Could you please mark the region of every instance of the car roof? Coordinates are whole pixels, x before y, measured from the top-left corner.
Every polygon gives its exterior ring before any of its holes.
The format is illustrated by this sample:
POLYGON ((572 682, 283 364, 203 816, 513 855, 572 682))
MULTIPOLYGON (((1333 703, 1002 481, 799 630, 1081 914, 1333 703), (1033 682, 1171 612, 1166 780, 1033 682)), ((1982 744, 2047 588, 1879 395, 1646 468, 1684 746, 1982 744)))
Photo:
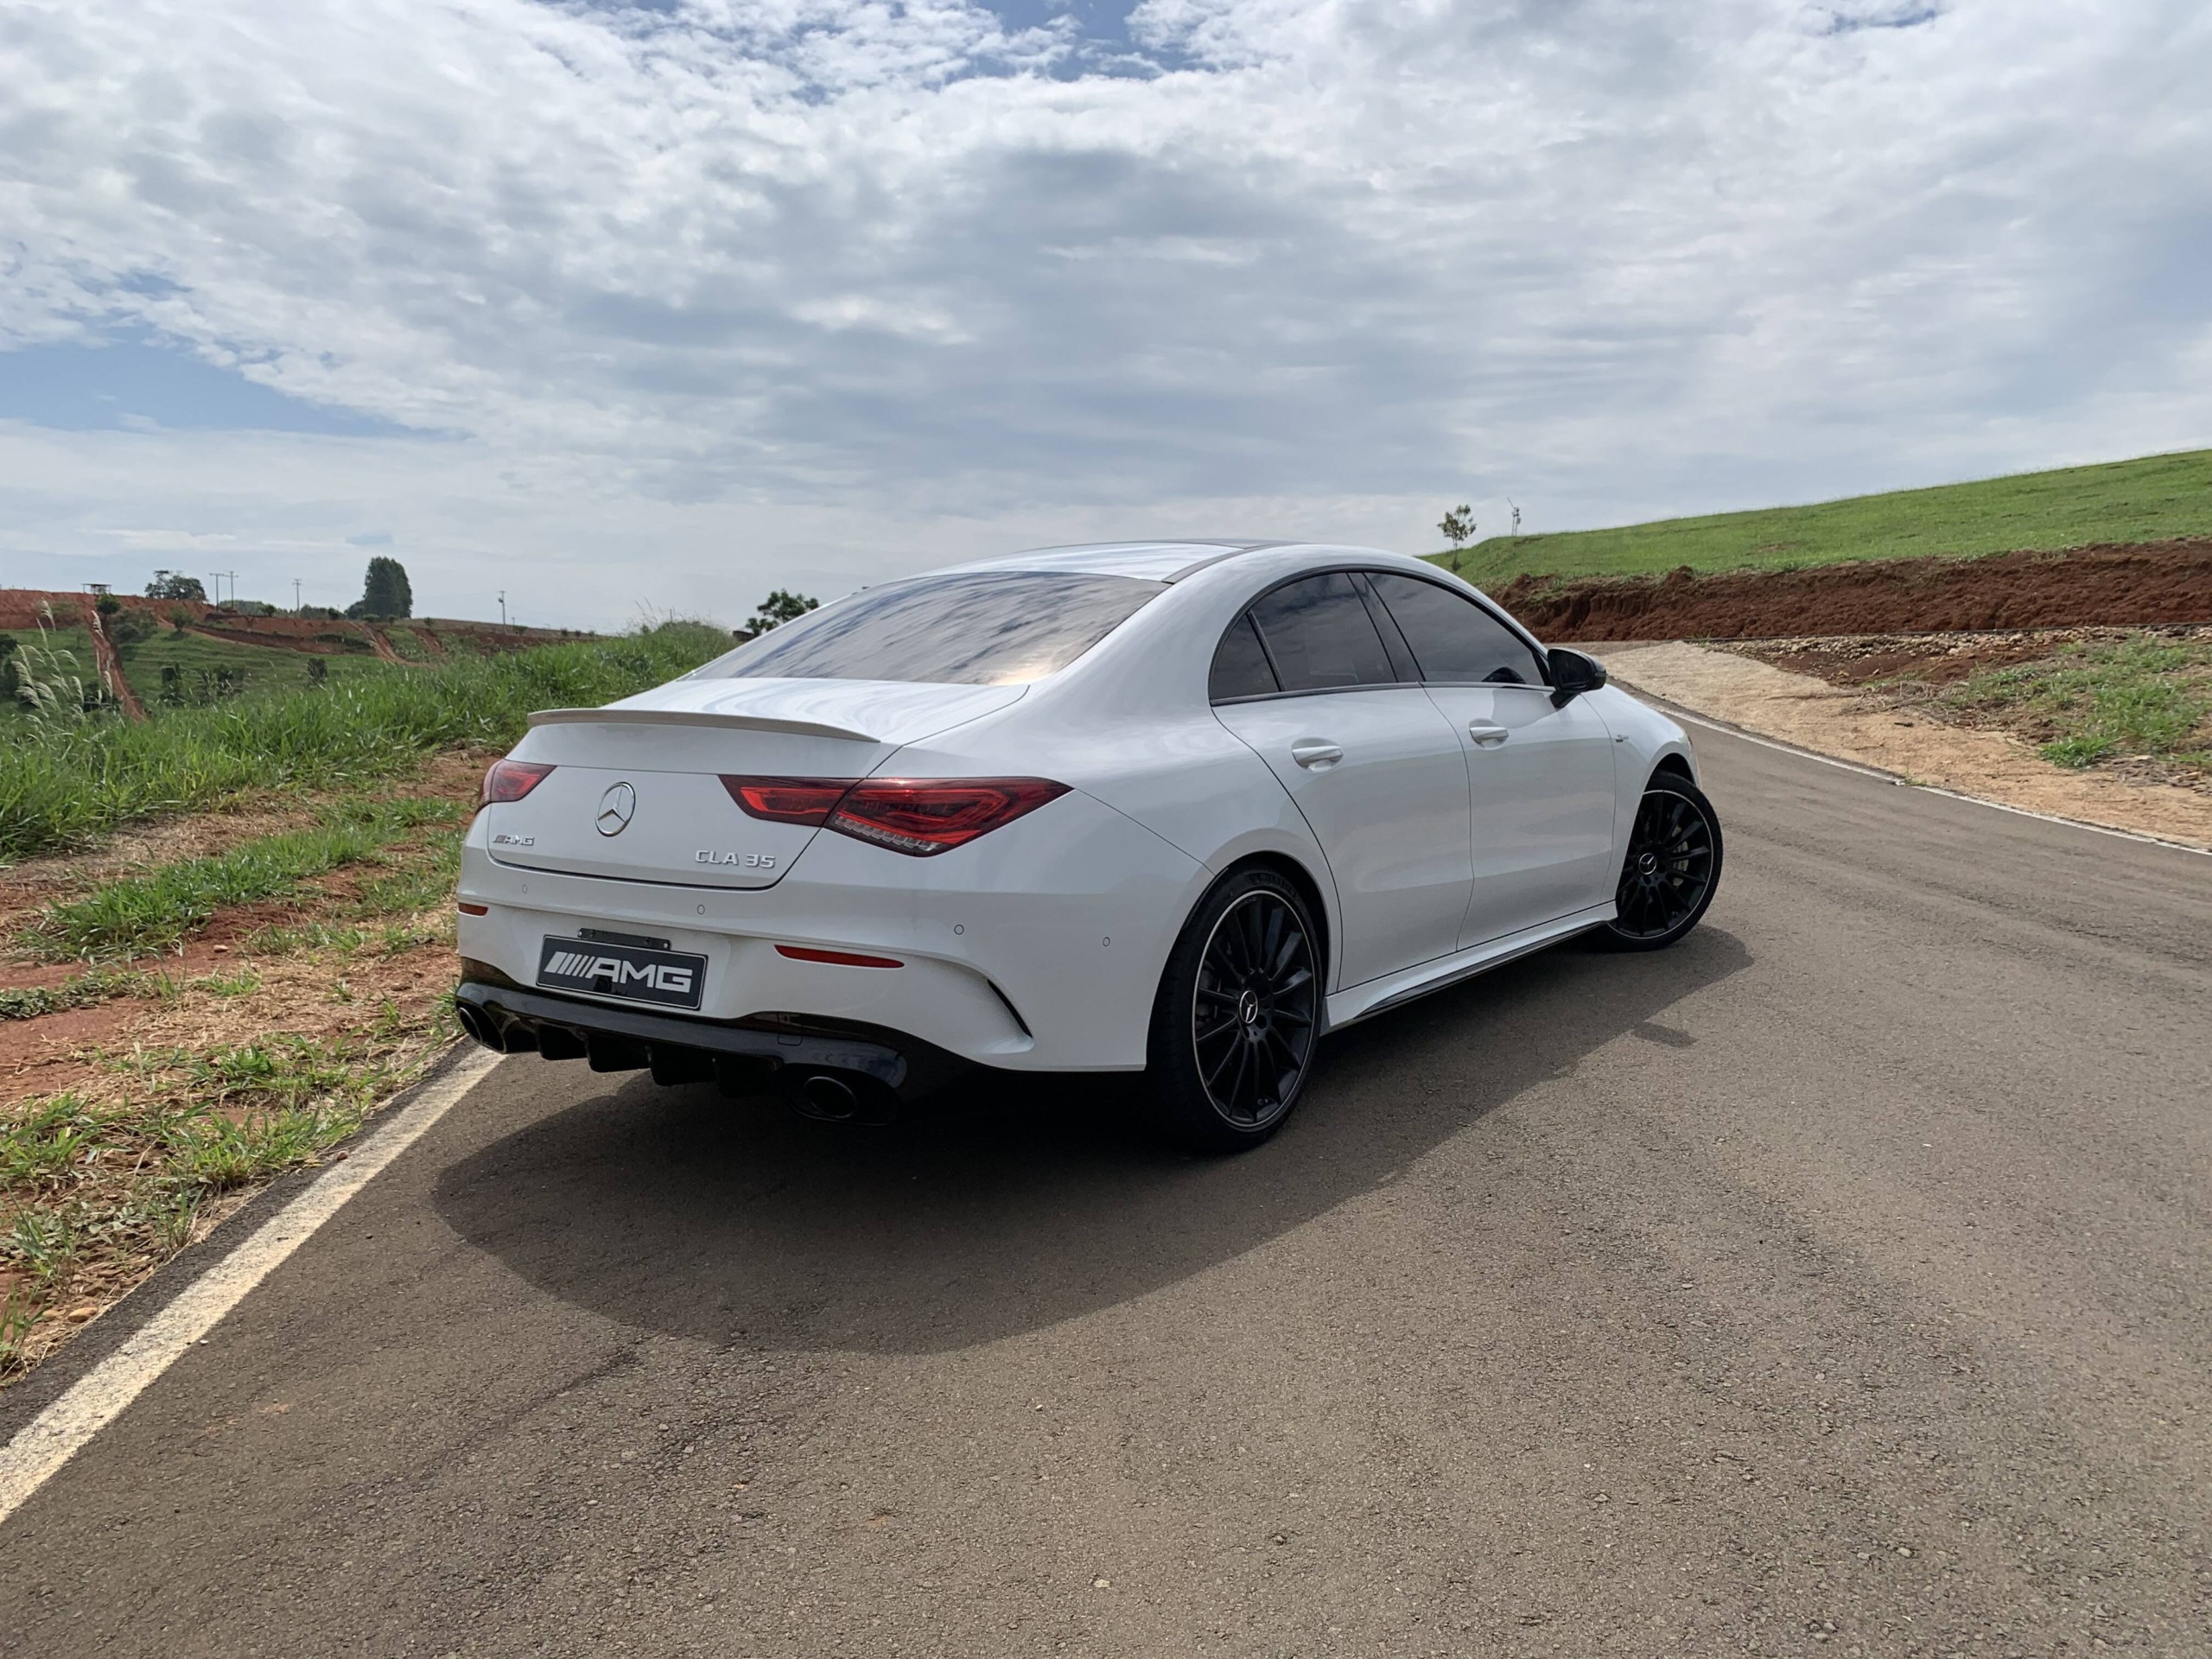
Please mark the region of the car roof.
POLYGON ((1291 541, 1255 538, 1190 539, 1091 543, 1039 549, 964 563, 931 572, 932 575, 988 571, 1046 572, 1116 575, 1172 583, 1203 567, 1246 552, 1300 545, 1291 541))

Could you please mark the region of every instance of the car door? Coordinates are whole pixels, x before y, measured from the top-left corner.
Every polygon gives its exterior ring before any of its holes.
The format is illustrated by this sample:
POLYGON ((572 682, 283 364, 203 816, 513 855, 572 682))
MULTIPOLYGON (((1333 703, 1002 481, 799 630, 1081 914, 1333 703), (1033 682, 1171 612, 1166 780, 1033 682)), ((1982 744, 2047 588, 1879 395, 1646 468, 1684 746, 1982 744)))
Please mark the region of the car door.
POLYGON ((1605 902, 1614 892, 1615 784, 1612 734, 1586 697, 1554 707, 1541 657, 1522 637, 1468 595, 1436 582, 1388 571, 1366 575, 1418 666, 1422 684, 1462 744, 1468 771, 1472 838, 1471 895, 1458 944, 1469 948, 1605 902))
POLYGON ((1351 985, 1451 953, 1456 947, 1471 877, 1466 765, 1452 727, 1420 686, 1402 682, 1357 585, 1344 572, 1294 580, 1260 597, 1223 638, 1214 665, 1213 691, 1217 716, 1264 760, 1295 800, 1319 844, 1337 887, 1340 919, 1334 952, 1338 985, 1351 985))

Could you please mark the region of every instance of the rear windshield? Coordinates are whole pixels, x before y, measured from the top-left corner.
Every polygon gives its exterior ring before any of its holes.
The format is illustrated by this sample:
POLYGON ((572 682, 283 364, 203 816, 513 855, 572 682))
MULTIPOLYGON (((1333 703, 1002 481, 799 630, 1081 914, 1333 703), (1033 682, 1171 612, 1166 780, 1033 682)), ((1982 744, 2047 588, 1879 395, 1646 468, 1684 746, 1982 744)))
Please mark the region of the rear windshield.
POLYGON ((969 684, 1020 683, 1046 676, 1068 664, 1166 588, 1165 583, 1113 575, 1049 573, 978 573, 909 581, 861 592, 783 626, 696 671, 693 677, 830 678, 969 684))

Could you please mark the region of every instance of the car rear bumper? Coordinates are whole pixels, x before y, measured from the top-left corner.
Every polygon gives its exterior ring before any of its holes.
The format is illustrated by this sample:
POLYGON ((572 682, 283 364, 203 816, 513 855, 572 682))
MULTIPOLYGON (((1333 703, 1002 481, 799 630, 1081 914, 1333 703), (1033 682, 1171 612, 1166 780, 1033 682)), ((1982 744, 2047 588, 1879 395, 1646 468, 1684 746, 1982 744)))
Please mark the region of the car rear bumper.
MULTIPOLYGON (((933 858, 913 859, 841 836, 821 835, 773 888, 734 891, 521 869, 491 859, 480 821, 464 847, 459 898, 484 910, 459 917, 459 951, 523 993, 630 1019, 671 1019, 686 1029, 873 1028, 976 1064, 1017 1070, 1133 1070, 1143 1067, 1152 1001, 1175 931, 1208 878, 1202 866, 1113 809, 1077 792, 973 844, 933 858), (578 939, 584 930, 620 930, 706 959, 702 994, 696 1014, 677 1014, 626 1001, 538 987, 538 964, 547 939, 578 939), (890 968, 821 959, 825 953, 887 958, 890 968)), ((626 1026, 588 1027, 580 1014, 570 1023, 619 1037, 626 1026)))
POLYGON ((868 1083, 888 1094, 908 1098, 925 1093, 961 1069, 961 1061, 904 1033, 799 1023, 715 1021, 604 1004, 516 986, 483 964, 463 961, 463 979, 455 992, 456 1011, 464 1027, 476 1041, 501 1052, 537 1052, 551 1059, 586 1058, 594 1071, 650 1070, 664 1084, 715 1081, 733 1092, 747 1092, 794 1077, 826 1074, 868 1083))

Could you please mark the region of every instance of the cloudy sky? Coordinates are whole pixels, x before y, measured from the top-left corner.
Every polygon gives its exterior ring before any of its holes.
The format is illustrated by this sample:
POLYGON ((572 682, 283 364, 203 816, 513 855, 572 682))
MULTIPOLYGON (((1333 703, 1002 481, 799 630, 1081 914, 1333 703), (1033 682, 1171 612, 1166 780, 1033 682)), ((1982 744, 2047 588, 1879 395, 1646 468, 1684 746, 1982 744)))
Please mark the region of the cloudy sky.
POLYGON ((1040 543, 1171 532, 1302 534, 1427 550, 1442 507, 1471 499, 1487 534, 1516 500, 1532 530, 1798 499, 2212 443, 2212 19, 2202 0, 11 0, 0 12, 0 583, 142 585, 152 567, 237 570, 241 594, 346 602, 370 550, 407 563, 422 609, 485 615, 500 588, 525 620, 606 626, 648 607, 739 616, 772 584, 830 595, 921 566, 1040 543))

